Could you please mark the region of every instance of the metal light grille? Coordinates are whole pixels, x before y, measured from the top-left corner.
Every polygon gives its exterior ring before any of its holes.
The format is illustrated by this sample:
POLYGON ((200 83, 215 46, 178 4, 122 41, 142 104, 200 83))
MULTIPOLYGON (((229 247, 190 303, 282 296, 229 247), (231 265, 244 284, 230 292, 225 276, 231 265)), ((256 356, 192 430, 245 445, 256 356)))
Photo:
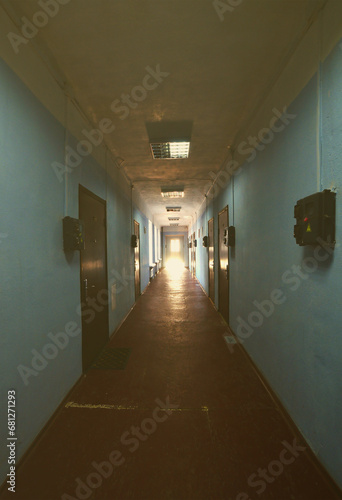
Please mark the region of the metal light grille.
POLYGON ((180 217, 169 217, 169 219, 168 217, 169 221, 179 221, 180 219, 180 217))
POLYGON ((184 159, 189 157, 190 142, 173 142, 155 143, 151 143, 152 154, 154 159, 184 159))
POLYGON ((181 208, 182 207, 166 207, 167 212, 180 212, 181 208))
POLYGON ((180 198, 184 197, 184 191, 162 191, 161 193, 162 197, 167 198, 180 198))
POLYGON ((170 226, 179 226, 179 223, 170 223, 170 226))

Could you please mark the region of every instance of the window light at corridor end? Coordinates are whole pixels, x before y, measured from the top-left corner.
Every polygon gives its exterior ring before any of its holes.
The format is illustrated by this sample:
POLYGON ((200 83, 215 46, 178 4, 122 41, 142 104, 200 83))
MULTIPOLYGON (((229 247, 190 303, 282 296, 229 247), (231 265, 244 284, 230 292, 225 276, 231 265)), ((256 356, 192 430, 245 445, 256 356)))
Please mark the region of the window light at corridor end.
POLYGON ((182 141, 174 141, 172 142, 165 142, 151 143, 151 147, 152 153, 154 159, 185 159, 189 157, 190 146, 190 142, 182 141))

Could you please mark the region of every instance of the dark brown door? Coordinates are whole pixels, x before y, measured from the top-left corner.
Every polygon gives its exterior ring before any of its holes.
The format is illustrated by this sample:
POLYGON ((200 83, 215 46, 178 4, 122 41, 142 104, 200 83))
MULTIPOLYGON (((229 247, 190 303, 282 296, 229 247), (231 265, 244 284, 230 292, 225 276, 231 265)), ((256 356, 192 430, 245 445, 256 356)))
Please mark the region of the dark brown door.
POLYGON ((218 218, 218 227, 219 261, 219 310, 226 321, 229 323, 229 258, 228 247, 224 244, 224 239, 228 230, 228 205, 219 213, 218 218))
POLYGON ((141 291, 140 290, 140 230, 139 223, 135 221, 134 222, 134 233, 137 238, 138 245, 134 249, 134 259, 135 281, 135 300, 137 300, 140 295, 141 291))
POLYGON ((109 333, 108 318, 108 294, 107 271, 106 218, 106 202, 80 185, 79 190, 79 218, 85 222, 85 250, 81 251, 80 264, 81 294, 82 326, 82 354, 83 370, 87 370, 108 340, 109 333))
POLYGON ((213 218, 208 221, 208 237, 209 241, 208 248, 208 254, 209 276, 209 296, 214 303, 215 299, 215 292, 214 269, 214 220, 213 218))

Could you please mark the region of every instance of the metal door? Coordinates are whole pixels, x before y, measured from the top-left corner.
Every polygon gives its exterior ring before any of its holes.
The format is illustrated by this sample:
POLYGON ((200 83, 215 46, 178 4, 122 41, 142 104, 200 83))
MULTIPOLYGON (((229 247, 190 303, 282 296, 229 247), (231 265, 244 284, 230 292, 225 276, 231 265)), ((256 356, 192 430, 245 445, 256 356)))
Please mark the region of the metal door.
POLYGON ((228 218, 228 205, 219 213, 218 218, 218 240, 219 248, 218 246, 219 254, 219 310, 226 321, 229 322, 229 256, 228 247, 224 244, 224 239, 227 234, 229 221, 228 218))
POLYGON ((80 262, 82 327, 82 358, 83 370, 87 370, 109 339, 108 311, 107 255, 106 232, 106 202, 82 186, 79 186, 79 218, 84 221, 85 229, 85 249, 81 251, 80 262))
POLYGON ((141 293, 140 286, 140 228, 139 223, 134 220, 134 233, 137 238, 138 246, 134 248, 134 262, 135 288, 135 300, 137 300, 141 293))
POLYGON ((209 239, 208 248, 208 255, 209 277, 209 296, 214 303, 215 299, 215 295, 214 262, 214 220, 213 218, 208 221, 208 241, 209 239))

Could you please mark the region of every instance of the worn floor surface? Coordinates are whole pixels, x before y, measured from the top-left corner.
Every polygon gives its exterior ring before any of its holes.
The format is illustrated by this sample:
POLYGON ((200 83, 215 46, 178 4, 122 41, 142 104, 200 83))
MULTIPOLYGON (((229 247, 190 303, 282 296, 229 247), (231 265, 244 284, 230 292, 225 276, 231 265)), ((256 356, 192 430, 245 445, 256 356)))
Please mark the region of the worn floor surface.
POLYGON ((331 500, 340 498, 322 478, 304 450, 303 441, 297 440, 241 349, 237 346, 230 352, 223 338, 227 333, 227 327, 195 280, 185 269, 180 278, 172 279, 166 270, 153 281, 110 343, 109 347, 131 348, 131 353, 125 370, 90 370, 71 394, 68 402, 59 412, 53 423, 17 470, 17 493, 1 492, 0 499, 29 500, 70 500, 74 499, 119 500, 129 499, 140 500, 253 500, 257 499, 292 500, 331 500))

